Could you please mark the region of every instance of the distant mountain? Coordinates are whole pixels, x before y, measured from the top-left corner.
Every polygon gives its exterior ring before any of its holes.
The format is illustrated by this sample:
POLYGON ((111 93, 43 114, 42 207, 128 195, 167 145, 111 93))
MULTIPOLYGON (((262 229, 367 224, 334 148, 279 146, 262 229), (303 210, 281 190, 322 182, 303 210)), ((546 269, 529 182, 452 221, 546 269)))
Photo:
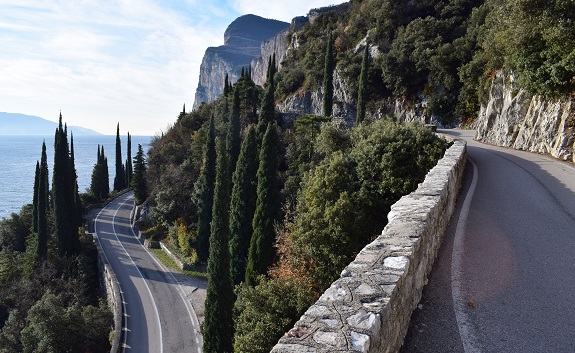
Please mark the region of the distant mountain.
MULTIPOLYGON (((15 113, 10 113, 0 112, 0 135, 52 135, 59 124, 39 117, 15 113)), ((90 129, 74 126, 68 126, 68 129, 72 131, 76 136, 85 135, 102 135, 99 133, 90 129)))

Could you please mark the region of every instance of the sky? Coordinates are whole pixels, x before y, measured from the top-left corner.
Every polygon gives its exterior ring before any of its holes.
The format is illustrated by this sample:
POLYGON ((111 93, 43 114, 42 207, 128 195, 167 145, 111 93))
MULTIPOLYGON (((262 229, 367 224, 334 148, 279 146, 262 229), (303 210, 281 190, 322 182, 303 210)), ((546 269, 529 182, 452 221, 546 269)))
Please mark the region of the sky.
POLYGON ((81 126, 106 134, 115 134, 116 124, 120 124, 121 133, 129 132, 133 135, 158 135, 174 124, 185 103, 187 112, 192 108, 202 57, 207 47, 223 45, 223 35, 226 27, 236 18, 247 13, 290 22, 293 17, 307 14, 310 9, 345 2, 340 0, 226 0, 0 0, 0 111, 38 116, 56 122, 61 110, 64 122, 70 125, 81 126))

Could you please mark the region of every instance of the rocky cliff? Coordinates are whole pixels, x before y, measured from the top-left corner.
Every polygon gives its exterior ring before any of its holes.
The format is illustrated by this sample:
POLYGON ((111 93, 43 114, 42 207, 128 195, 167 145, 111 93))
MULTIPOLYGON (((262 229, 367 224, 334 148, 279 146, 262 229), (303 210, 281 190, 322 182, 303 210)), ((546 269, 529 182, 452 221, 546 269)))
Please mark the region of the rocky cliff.
POLYGON ((513 74, 503 72, 499 72, 494 80, 490 90, 490 97, 486 106, 482 107, 475 123, 477 140, 496 145, 540 153, 546 153, 563 160, 574 160, 573 145, 575 138, 575 104, 573 96, 552 100, 548 100, 540 96, 531 96, 522 89, 518 89, 513 74))
POLYGON ((225 75, 228 74, 231 81, 234 82, 239 78, 242 67, 249 67, 252 61, 262 55, 263 48, 262 41, 272 38, 264 44, 267 52, 269 46, 277 46, 274 39, 278 33, 286 30, 290 24, 285 22, 268 19, 253 15, 246 15, 238 18, 229 25, 224 34, 224 45, 217 47, 209 47, 206 51, 200 67, 200 76, 194 103, 194 110, 203 102, 212 102, 223 93, 225 75))

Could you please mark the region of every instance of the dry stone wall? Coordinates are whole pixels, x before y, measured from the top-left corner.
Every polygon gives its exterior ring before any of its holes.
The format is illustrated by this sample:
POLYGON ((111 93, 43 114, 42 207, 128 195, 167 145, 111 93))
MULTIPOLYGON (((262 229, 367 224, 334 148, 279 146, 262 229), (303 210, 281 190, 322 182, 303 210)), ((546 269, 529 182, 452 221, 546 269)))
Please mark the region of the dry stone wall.
POLYGON ((425 179, 414 192, 403 197, 393 205, 388 217, 389 222, 379 237, 364 248, 342 272, 341 277, 332 284, 314 305, 310 307, 290 331, 284 335, 273 349, 272 353, 284 353, 307 352, 311 353, 334 352, 397 352, 401 346, 408 329, 412 312, 419 302, 425 284, 455 205, 465 166, 466 156, 466 146, 463 140, 455 140, 438 164, 428 173, 425 179))

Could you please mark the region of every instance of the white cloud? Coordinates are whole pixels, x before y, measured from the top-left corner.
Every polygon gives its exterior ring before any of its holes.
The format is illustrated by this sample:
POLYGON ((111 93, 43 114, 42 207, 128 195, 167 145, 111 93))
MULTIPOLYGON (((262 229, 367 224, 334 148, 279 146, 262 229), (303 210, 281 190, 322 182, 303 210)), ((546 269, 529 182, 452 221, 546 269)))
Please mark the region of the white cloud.
POLYGON ((116 122, 120 122, 122 128, 136 134, 152 134, 164 128, 175 119, 184 101, 191 107, 198 79, 199 67, 205 47, 222 43, 223 27, 198 26, 210 15, 198 13, 197 19, 190 15, 192 9, 162 7, 162 3, 149 0, 100 0, 66 1, 48 0, 43 2, 18 0, 0 2, 0 48, 0 110, 37 115, 56 121, 60 108, 68 125, 80 125, 110 134, 114 132, 116 122))

